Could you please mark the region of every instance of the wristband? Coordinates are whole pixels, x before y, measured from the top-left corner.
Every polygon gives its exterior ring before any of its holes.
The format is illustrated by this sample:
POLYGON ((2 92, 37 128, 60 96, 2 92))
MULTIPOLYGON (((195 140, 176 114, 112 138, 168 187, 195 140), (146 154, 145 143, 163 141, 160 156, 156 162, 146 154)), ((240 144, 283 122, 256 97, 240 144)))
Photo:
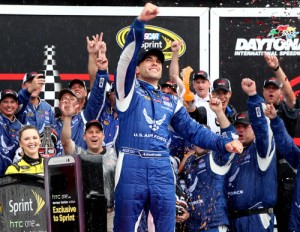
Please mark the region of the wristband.
POLYGON ((279 65, 274 69, 273 70, 273 71, 277 71, 280 67, 280 65, 279 65))

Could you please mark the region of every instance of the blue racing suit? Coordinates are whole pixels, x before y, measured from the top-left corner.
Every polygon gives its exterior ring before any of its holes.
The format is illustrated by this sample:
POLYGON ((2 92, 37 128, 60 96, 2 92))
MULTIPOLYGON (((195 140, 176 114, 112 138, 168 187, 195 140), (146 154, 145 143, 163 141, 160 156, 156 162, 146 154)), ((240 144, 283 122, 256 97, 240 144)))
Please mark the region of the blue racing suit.
MULTIPOLYGON (((299 170, 300 164, 300 149, 297 147, 285 128, 283 120, 276 116, 271 122, 271 127, 274 132, 274 136, 277 148, 284 157, 292 167, 299 170)), ((294 184, 294 189, 293 198, 291 206, 291 210, 289 224, 289 230, 299 232, 300 230, 300 176, 298 171, 296 176, 296 180, 294 184)))
MULTIPOLYGON (((85 123, 88 121, 99 118, 101 112, 104 106, 104 102, 103 98, 106 96, 106 91, 101 90, 106 87, 106 84, 108 80, 108 76, 107 71, 98 70, 97 75, 88 99, 85 109, 76 115, 73 116, 71 124, 72 130, 72 139, 75 143, 77 145, 87 150, 87 146, 83 138, 84 133, 85 129, 85 123)), ((54 128, 57 132, 60 137, 61 135, 63 124, 63 122, 61 118, 56 119, 55 126, 54 128)))
MULTIPOLYGON (((228 228, 229 222, 227 208, 227 198, 224 190, 225 182, 225 176, 230 168, 230 162, 234 156, 234 154, 223 155, 215 152, 209 151, 209 152, 200 156, 193 154, 186 160, 184 168, 184 178, 188 194, 188 203, 190 216, 187 221, 188 231, 192 232, 199 231, 218 231, 218 226, 227 226, 228 228)), ((222 129, 222 135, 231 137, 235 131, 232 125, 226 129, 222 129)))
POLYGON ((100 117, 100 122, 102 123, 105 136, 104 141, 103 141, 106 148, 115 147, 116 140, 117 140, 119 125, 119 120, 118 115, 116 118, 114 112, 108 100, 106 100, 104 109, 103 110, 100 117))
POLYGON ((269 122, 265 116, 263 110, 264 100, 257 94, 248 98, 248 110, 250 122, 255 135, 255 140, 249 146, 245 147, 243 153, 235 156, 232 162, 228 177, 227 193, 228 197, 228 207, 231 218, 230 218, 233 231, 273 231, 274 225, 274 215, 272 211, 277 199, 276 152, 273 134, 270 128, 269 122))
POLYGON ((20 128, 21 130, 22 125, 15 117, 13 121, 12 121, 8 119, 8 118, 1 114, 0 115, 0 141, 1 139, 0 153, 1 157, 0 158, 0 175, 4 175, 5 172, 8 166, 12 164, 12 161, 15 155, 15 153, 19 146, 19 140, 18 135, 20 128))
POLYGON ((51 126, 54 124, 55 120, 55 116, 52 108, 50 104, 49 104, 44 100, 40 99, 39 105, 35 106, 33 105, 29 102, 25 110, 22 115, 18 116, 18 118, 22 124, 27 125, 32 125, 37 127, 40 134, 44 131, 44 126, 51 126))
MULTIPOLYGON (((0 114, 0 138, 1 142, 0 151, 0 175, 4 175, 5 172, 8 166, 12 164, 13 159, 15 155, 15 153, 19 146, 19 131, 23 125, 18 121, 16 117, 14 117, 13 122, 2 114, 0 114)), ((30 98, 30 94, 26 89, 22 89, 18 94, 18 98, 19 110, 16 115, 21 115, 24 111, 25 110, 30 98)))
POLYGON ((179 135, 200 147, 206 148, 217 151, 221 153, 227 153, 225 146, 230 140, 221 137, 208 130, 194 120, 190 118, 182 104, 178 101, 177 97, 162 93, 160 89, 156 89, 150 84, 141 80, 136 79, 135 74, 138 54, 144 38, 144 27, 145 23, 136 19, 132 25, 130 30, 126 38, 126 42, 118 64, 116 80, 116 102, 119 118, 119 122, 118 159, 116 173, 115 206, 114 231, 130 232, 135 230, 138 226, 140 217, 145 207, 150 210, 154 220, 155 228, 157 232, 173 232, 175 225, 175 181, 170 162, 169 151, 167 145, 169 134, 168 127, 170 124, 179 135))

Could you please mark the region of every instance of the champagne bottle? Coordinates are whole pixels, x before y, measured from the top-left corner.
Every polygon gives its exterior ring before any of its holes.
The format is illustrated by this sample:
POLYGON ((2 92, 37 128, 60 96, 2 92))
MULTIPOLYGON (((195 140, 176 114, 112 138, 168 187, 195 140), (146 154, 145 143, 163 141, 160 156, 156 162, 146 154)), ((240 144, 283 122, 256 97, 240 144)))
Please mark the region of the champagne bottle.
POLYGON ((190 89, 190 74, 192 73, 193 69, 189 66, 187 67, 182 70, 182 74, 183 82, 185 86, 186 91, 183 97, 185 101, 193 101, 194 99, 194 95, 192 91, 190 89))

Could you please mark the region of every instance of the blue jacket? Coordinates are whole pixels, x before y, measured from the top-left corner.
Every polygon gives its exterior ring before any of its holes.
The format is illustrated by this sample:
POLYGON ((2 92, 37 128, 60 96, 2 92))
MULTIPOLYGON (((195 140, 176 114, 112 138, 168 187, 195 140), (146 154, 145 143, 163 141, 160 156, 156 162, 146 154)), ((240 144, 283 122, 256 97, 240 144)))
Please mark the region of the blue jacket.
POLYGON ((18 118, 22 124, 27 125, 32 125, 37 127, 39 131, 39 133, 42 133, 44 129, 44 126, 52 126, 55 122, 55 116, 51 105, 49 104, 44 100, 40 99, 39 105, 35 106, 30 103, 29 102, 25 110, 22 115, 19 115, 18 118))

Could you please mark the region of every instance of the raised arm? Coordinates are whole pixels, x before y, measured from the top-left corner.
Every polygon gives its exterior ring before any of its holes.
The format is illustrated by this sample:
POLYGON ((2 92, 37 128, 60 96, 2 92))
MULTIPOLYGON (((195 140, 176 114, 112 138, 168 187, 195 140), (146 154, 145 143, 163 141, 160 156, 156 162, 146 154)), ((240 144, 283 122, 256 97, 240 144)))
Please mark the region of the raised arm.
POLYGON ((263 106, 264 108, 264 99, 257 94, 256 85, 254 81, 248 78, 244 78, 241 83, 242 88, 244 92, 248 95, 248 110, 250 122, 255 135, 255 142, 256 140, 258 154, 263 158, 269 158, 273 156, 275 152, 275 148, 272 131, 271 131, 269 122, 265 116, 263 106))
POLYGON ((265 111, 265 115, 271 120, 271 126, 273 133, 274 131, 274 136, 275 142, 277 146, 277 149, 279 149, 280 154, 284 156, 284 157, 289 163, 293 168, 297 169, 300 161, 300 149, 295 145, 293 140, 288 133, 284 125, 284 124, 283 120, 278 117, 277 114, 276 110, 273 104, 268 104, 266 107, 265 111))
POLYGON ((280 66, 278 58, 274 55, 271 55, 265 52, 264 53, 264 57, 267 64, 273 71, 276 77, 282 84, 282 92, 284 99, 285 102, 289 109, 293 110, 296 103, 296 97, 293 91, 289 81, 287 77, 284 72, 280 66))
POLYGON ((222 154, 227 154, 228 152, 233 153, 240 153, 243 151, 243 147, 241 143, 235 140, 233 142, 231 138, 224 138, 219 135, 217 135, 211 131, 201 125, 194 120, 190 117, 185 109, 179 101, 176 109, 176 113, 172 119, 171 124, 175 132, 176 132, 185 139, 189 141, 190 143, 202 148, 212 150, 218 152, 222 154))
POLYGON ((183 83, 183 82, 179 76, 179 69, 180 71, 179 64, 179 51, 181 47, 182 41, 173 41, 171 44, 172 55, 172 59, 170 64, 169 73, 170 79, 172 82, 177 84, 179 89, 178 96, 181 97, 182 97, 185 92, 185 87, 183 83))
MULTIPOLYGON (((94 61, 97 68, 96 78, 91 90, 87 104, 85 108, 81 114, 82 114, 84 120, 87 121, 98 119, 103 109, 105 104, 106 94, 106 86, 109 77, 107 72, 108 68, 108 61, 104 52, 99 49, 98 52, 98 57, 94 61)), ((101 43, 104 44, 103 40, 101 43)))
POLYGON ((96 64, 96 60, 100 49, 101 51, 101 57, 103 53, 103 55, 106 55, 106 44, 102 41, 103 35, 102 31, 99 36, 99 34, 97 34, 92 36, 93 40, 90 40, 88 36, 86 38, 87 43, 88 59, 88 72, 90 79, 90 89, 92 89, 93 84, 95 80, 97 71, 98 71, 98 68, 96 64))
POLYGON ((28 86, 28 88, 24 88, 24 87, 19 91, 18 96, 18 101, 19 107, 16 113, 16 115, 21 122, 21 123, 25 123, 25 118, 23 118, 27 115, 23 115, 24 112, 30 100, 31 93, 37 89, 42 87, 45 83, 45 79, 43 78, 38 78, 42 76, 42 74, 37 74, 33 79, 31 83, 28 86))
POLYGON ((222 107, 222 103, 218 98, 210 97, 210 100, 209 105, 212 110, 216 115, 221 129, 228 128, 231 124, 227 117, 226 118, 225 112, 224 112, 222 107))
POLYGON ((76 114, 77 111, 79 106, 78 104, 74 105, 72 105, 72 103, 66 100, 64 100, 61 104, 61 109, 62 113, 64 116, 64 121, 61 136, 61 141, 65 155, 71 155, 74 153, 75 149, 75 144, 73 140, 72 139, 72 127, 71 129, 72 116, 76 114))
POLYGON ((152 19, 156 17, 159 12, 158 7, 150 3, 147 3, 140 14, 135 20, 131 26, 130 30, 126 38, 125 44, 118 63, 115 83, 116 85, 116 93, 117 105, 119 109, 123 105, 118 103, 126 98, 130 101, 127 97, 132 89, 133 85, 135 81, 135 74, 136 68, 138 61, 138 54, 144 39, 145 22, 152 19))

